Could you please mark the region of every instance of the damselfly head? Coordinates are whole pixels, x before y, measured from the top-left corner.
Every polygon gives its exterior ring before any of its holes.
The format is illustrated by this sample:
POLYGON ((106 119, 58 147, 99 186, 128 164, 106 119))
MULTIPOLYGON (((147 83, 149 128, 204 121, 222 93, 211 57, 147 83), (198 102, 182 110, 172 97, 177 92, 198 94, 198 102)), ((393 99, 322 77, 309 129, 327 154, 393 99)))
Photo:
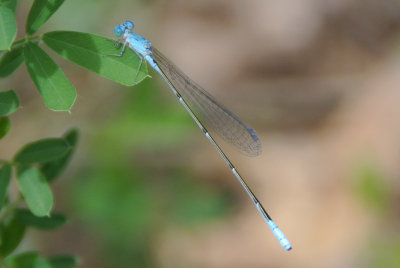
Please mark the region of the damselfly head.
POLYGON ((131 21, 127 20, 126 22, 122 24, 115 27, 114 30, 114 34, 118 37, 119 37, 124 34, 125 31, 128 30, 132 30, 134 27, 134 23, 131 21))

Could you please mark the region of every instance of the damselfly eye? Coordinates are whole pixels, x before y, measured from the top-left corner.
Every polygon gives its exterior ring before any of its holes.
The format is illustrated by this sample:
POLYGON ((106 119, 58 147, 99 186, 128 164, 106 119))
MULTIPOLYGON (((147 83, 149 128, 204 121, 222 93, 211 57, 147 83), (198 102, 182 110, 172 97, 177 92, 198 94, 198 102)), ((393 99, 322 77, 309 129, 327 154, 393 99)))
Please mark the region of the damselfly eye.
POLYGON ((134 27, 134 23, 131 21, 127 20, 124 24, 124 25, 127 29, 132 30, 134 27))
POLYGON ((122 35, 124 31, 124 28, 121 26, 116 26, 114 29, 114 34, 118 37, 122 35))

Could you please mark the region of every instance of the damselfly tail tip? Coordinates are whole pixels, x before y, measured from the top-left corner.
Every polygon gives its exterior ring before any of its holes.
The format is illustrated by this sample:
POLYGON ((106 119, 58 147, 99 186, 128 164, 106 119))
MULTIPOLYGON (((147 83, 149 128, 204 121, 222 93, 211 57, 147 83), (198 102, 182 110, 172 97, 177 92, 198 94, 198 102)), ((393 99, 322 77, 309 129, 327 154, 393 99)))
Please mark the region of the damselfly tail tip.
POLYGON ((267 222, 270 228, 275 236, 278 240, 281 245, 285 250, 289 251, 293 248, 292 247, 289 241, 284 234, 279 228, 272 220, 268 219, 267 222))
POLYGON ((280 242, 281 246, 287 251, 289 251, 293 248, 292 247, 289 241, 285 238, 284 240, 280 240, 280 242))

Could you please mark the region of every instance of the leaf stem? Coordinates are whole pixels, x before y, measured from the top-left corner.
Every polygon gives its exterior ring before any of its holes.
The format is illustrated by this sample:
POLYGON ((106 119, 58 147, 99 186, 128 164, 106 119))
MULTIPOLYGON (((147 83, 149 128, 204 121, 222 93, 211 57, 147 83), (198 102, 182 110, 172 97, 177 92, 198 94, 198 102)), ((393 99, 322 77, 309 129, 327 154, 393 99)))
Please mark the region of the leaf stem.
POLYGON ((13 42, 11 47, 10 50, 14 49, 22 44, 23 44, 29 41, 37 42, 41 40, 42 38, 42 36, 40 35, 38 36, 32 36, 34 37, 27 36, 18 40, 17 40, 13 42))

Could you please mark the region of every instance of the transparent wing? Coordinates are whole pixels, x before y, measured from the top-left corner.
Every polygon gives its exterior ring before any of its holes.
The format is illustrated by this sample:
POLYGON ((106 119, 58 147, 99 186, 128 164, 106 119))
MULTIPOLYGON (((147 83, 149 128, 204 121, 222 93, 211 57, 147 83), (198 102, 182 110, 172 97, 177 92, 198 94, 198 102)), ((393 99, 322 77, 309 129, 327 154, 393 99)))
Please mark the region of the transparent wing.
POLYGON ((153 47, 153 58, 161 70, 192 110, 208 125, 212 127, 222 138, 235 146, 249 156, 258 156, 261 152, 261 143, 255 131, 232 112, 224 106, 218 102, 207 92, 194 82, 157 50, 153 47))

